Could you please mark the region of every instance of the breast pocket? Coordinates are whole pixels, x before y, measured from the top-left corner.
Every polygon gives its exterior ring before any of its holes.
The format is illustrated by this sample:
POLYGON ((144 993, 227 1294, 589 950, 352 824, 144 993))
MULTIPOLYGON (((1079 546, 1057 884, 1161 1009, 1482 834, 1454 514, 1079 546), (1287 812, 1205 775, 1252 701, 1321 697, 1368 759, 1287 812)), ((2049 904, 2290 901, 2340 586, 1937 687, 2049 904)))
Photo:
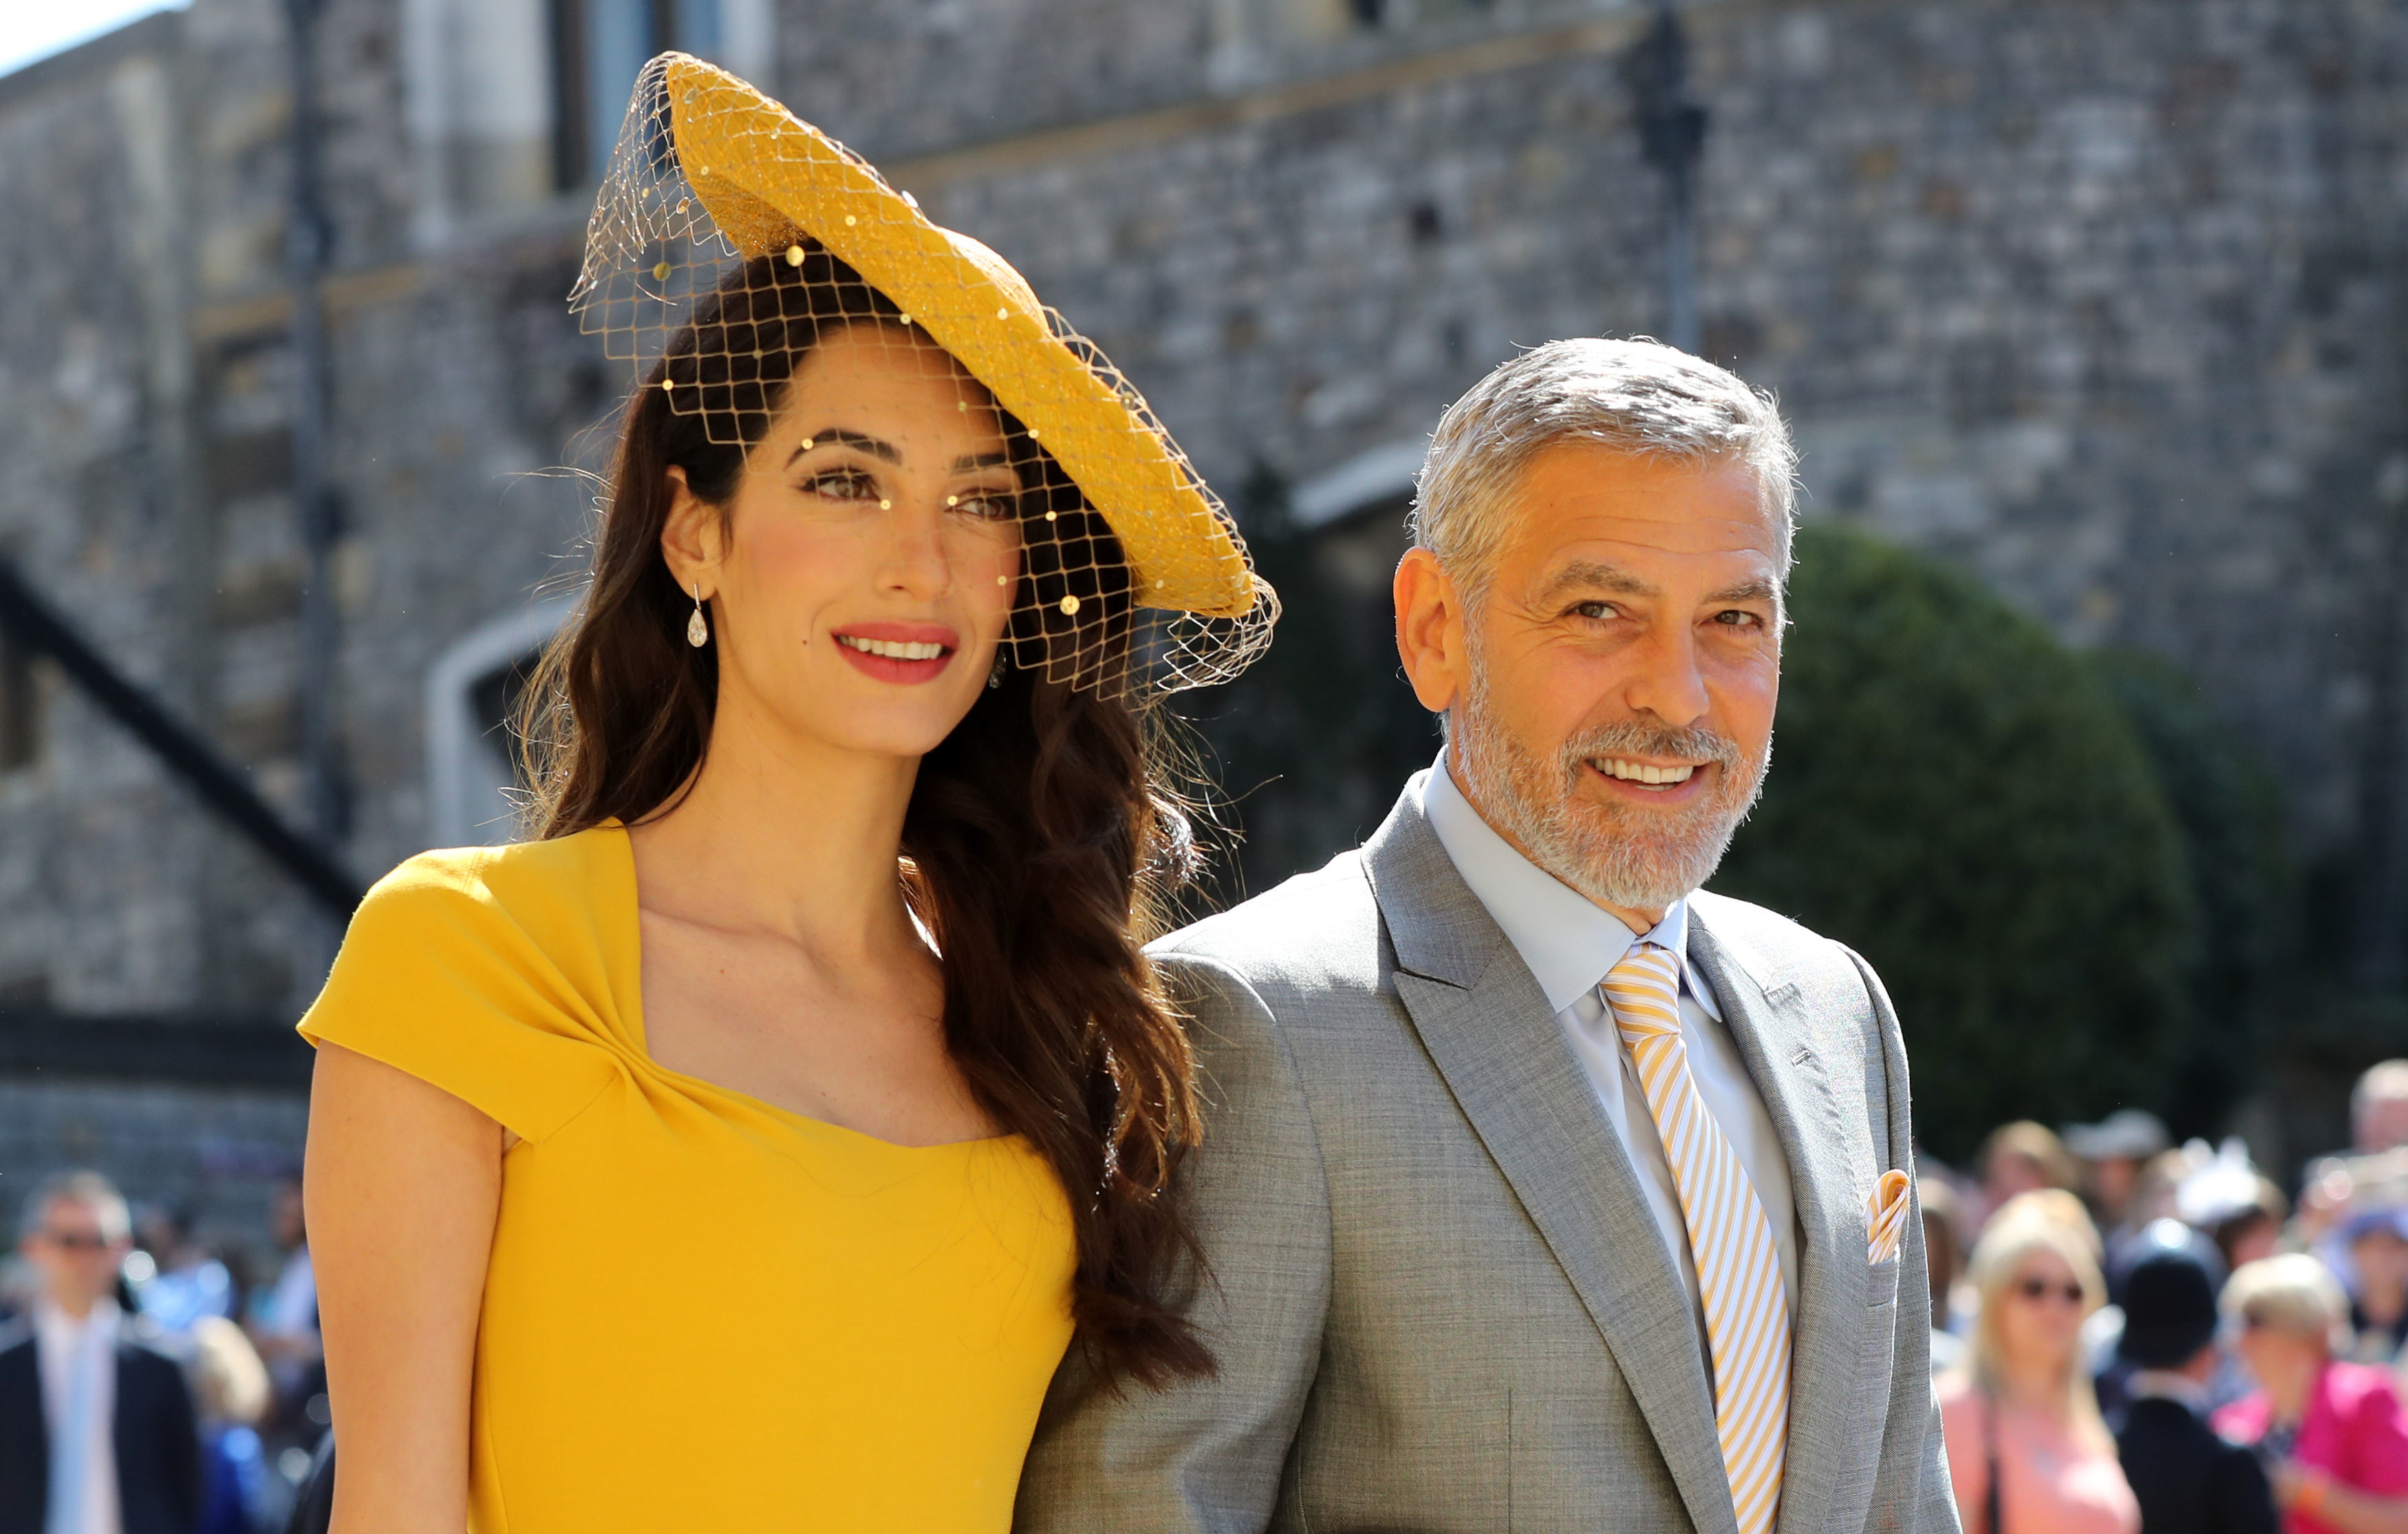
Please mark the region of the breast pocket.
POLYGON ((1866 1304, 1869 1310, 1895 1304, 1899 1295, 1902 1260, 1900 1256, 1894 1255, 1871 1267, 1869 1271, 1866 1304))
MULTIPOLYGON (((1900 1258, 1893 1257, 1870 1269, 1859 1345, 1853 1361, 1856 1369, 1849 1422, 1876 1425, 1887 1423, 1899 1349, 1900 1258)), ((1874 1432, 1842 1472, 1835 1498, 1836 1506, 1862 1508, 1877 1471, 1883 1434, 1874 1432)))

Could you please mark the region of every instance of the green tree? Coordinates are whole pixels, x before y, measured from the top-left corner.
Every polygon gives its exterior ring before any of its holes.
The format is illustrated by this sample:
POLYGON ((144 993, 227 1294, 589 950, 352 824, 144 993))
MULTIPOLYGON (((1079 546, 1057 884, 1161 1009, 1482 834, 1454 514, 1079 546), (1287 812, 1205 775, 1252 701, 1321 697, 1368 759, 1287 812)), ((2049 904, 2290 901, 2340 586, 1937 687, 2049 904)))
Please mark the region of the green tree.
POLYGON ((1961 571, 1843 529, 1810 528, 1800 534, 1772 771, 1761 805, 1739 836, 1713 887, 1787 913, 1860 951, 1881 974, 1898 1006, 1911 1057, 1919 1138, 1939 1154, 1961 1157, 1998 1122, 2025 1115, 2053 1122, 2131 1102, 2162 1108, 2189 1005, 2197 910, 2181 831, 2143 742, 2098 670, 1961 571))
POLYGON ((2131 652, 2103 652, 2091 661, 2134 727, 2182 833, 2200 937, 2186 968, 2189 1018, 2166 1054, 2162 1112, 2178 1134, 2216 1135, 2240 1099, 2263 1084, 2268 1014, 2284 999, 2276 977, 2292 973, 2300 937, 2298 883, 2286 843, 2282 801, 2272 776, 2210 712, 2193 682, 2158 658, 2131 652))

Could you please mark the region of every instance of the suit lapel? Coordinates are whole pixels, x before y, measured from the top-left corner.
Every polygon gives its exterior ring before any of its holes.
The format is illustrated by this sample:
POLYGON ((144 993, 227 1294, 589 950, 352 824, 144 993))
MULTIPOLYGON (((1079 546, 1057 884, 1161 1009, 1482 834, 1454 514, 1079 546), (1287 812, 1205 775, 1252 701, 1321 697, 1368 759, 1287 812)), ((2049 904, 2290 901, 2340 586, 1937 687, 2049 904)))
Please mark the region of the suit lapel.
POLYGON ((41 1394, 36 1344, 29 1327, 0 1333, 0 1528, 40 1529, 45 1514, 49 1464, 48 1432, 41 1394))
POLYGON ((1713 986, 1727 1025, 1755 1082, 1788 1163, 1799 1232, 1799 1314, 1794 1319, 1789 1433, 1778 1534, 1821 1528, 1842 1466, 1878 1451, 1878 1441, 1867 1445, 1862 1424, 1851 1420, 1867 1321, 1869 1218, 1846 1157, 1848 1140, 1811 1028, 1796 1013, 1797 989, 1749 966, 1749 957, 1718 939, 1700 902, 1690 902, 1689 955, 1713 986))
POLYGON ((1365 849, 1364 864, 1398 955, 1397 989, 1419 1037, 1465 1114, 1588 1311, 1644 1415, 1697 1528, 1721 1534, 1737 1531, 1692 1307, 1627 1159, 1535 979, 1462 880, 1421 812, 1418 778, 1365 849))

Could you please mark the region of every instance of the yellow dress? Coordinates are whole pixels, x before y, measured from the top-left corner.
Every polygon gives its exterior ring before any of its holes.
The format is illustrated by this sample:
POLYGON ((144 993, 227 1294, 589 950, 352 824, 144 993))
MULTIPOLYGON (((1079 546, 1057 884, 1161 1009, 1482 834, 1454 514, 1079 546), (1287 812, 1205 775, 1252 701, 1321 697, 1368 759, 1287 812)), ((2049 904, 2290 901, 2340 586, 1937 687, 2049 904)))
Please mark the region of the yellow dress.
POLYGON ((653 1065, 645 1051, 634 864, 625 830, 613 824, 545 843, 422 854, 370 892, 302 1032, 388 1063, 468 1101, 521 1138, 508 1153, 474 1365, 470 1515, 474 1534, 795 1530, 1005 1531, 1042 1394, 1068 1341, 1074 1245, 1068 1203, 1047 1163, 1017 1137, 910 1149, 813 1120, 653 1065))

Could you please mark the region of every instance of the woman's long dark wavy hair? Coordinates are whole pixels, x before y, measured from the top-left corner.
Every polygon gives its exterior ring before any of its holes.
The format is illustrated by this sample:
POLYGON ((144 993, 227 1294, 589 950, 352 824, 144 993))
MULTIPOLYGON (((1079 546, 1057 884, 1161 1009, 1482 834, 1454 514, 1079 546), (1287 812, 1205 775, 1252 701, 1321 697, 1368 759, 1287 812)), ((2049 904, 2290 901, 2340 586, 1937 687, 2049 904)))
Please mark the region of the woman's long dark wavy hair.
MULTIPOLYGON (((921 765, 904 823, 898 877, 941 952, 947 1046, 985 1111, 1044 1154, 1066 1190, 1077 1230, 1073 1312, 1080 1339, 1099 1376, 1154 1384, 1211 1371, 1211 1356, 1167 1298, 1181 1267, 1198 1256, 1171 1185, 1200 1128, 1191 1049, 1140 949, 1191 870, 1192 840, 1151 723, 1122 685, 1131 666, 1128 576, 1108 525, 1007 414, 1014 461, 1043 464, 1021 508, 1025 583, 1007 637, 1013 664, 921 765)), ((800 359, 825 335, 853 323, 907 325, 894 305, 833 256, 813 247, 798 265, 780 257, 747 263, 704 297, 624 412, 586 597, 575 622, 545 653, 521 710, 539 835, 558 838, 616 819, 632 824, 672 806, 704 758, 716 706, 717 647, 690 648, 683 636, 691 607, 659 552, 676 466, 700 499, 725 508, 800 359)))

